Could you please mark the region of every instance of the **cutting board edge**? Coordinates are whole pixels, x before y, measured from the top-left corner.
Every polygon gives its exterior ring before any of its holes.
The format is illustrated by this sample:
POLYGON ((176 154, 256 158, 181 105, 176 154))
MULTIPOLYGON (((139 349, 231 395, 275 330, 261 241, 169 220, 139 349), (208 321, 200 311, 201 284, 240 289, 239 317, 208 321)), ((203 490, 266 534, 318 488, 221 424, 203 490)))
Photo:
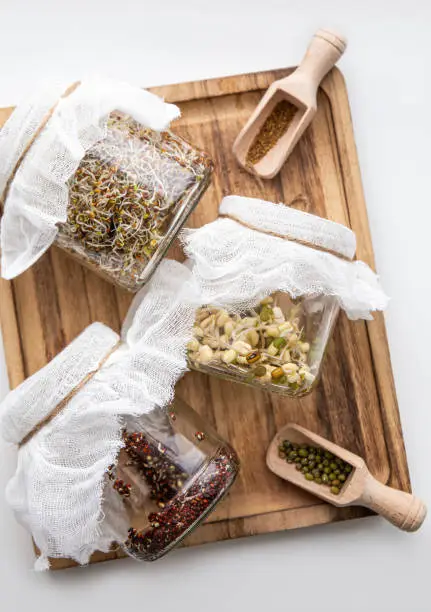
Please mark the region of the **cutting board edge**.
MULTIPOLYGON (((301 522, 297 520, 299 509, 282 510, 243 518, 229 519, 201 525, 198 530, 189 535, 179 548, 187 548, 235 539, 274 533, 281 533, 314 526, 321 526, 326 524, 376 516, 372 511, 362 507, 352 507, 340 508, 321 502, 301 510, 301 522), (268 529, 261 531, 257 530, 255 523, 263 518, 268 521, 268 529)), ((119 559, 129 558, 125 552, 119 549, 106 553, 96 552, 91 559, 90 564, 119 559)), ((70 559, 63 558, 61 559, 50 559, 51 565, 50 569, 54 571, 71 568, 82 568, 76 562, 70 559)))
MULTIPOLYGON (((341 168, 343 176, 343 187, 349 191, 349 197, 345 196, 351 229, 357 234, 357 257, 367 263, 371 268, 375 269, 375 260, 371 237, 368 215, 362 181, 345 78, 339 69, 335 68, 330 73, 332 78, 325 78, 321 85, 331 103, 331 109, 334 100, 342 101, 343 112, 332 112, 338 147, 340 142, 345 142, 346 146, 340 153, 341 168), (343 140, 337 137, 342 130, 343 140), (333 94, 336 88, 336 99, 333 94)), ((411 484, 398 404, 387 336, 383 312, 374 313, 374 320, 366 323, 370 343, 373 368, 379 396, 379 406, 385 434, 385 440, 390 460, 390 472, 385 483, 411 493, 411 484)))

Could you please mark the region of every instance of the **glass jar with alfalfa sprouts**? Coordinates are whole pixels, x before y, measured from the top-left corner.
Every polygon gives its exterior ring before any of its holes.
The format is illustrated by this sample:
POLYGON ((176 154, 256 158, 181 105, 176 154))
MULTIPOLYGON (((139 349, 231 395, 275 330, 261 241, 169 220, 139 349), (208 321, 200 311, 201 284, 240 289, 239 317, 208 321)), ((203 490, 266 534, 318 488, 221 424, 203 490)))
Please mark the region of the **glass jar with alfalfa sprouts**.
POLYGON ((135 292, 148 280, 178 232, 208 186, 212 170, 212 162, 208 156, 169 130, 170 122, 179 116, 179 109, 151 93, 128 84, 98 79, 77 83, 67 90, 57 85, 45 89, 22 104, 13 112, 0 133, 0 192, 4 210, 1 233, 1 268, 3 278, 13 278, 33 264, 53 242, 100 275, 126 289, 135 292))
POLYGON ((188 344, 188 361, 192 368, 211 374, 289 396, 298 397, 310 392, 318 380, 325 351, 340 308, 352 319, 371 319, 371 311, 386 308, 387 299, 374 272, 363 262, 353 260, 356 247, 355 234, 347 227, 285 205, 239 196, 228 196, 223 199, 217 220, 196 230, 184 230, 183 240, 200 293, 201 306, 197 311, 191 339, 188 344))

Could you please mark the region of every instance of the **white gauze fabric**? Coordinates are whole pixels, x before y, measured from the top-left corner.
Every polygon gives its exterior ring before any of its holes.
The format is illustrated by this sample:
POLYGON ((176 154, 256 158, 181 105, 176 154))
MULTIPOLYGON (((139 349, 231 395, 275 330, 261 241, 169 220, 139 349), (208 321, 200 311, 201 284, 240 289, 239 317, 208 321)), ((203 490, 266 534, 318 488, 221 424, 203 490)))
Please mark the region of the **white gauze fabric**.
POLYGON ((292 297, 325 295, 335 297, 350 319, 373 319, 369 311, 385 309, 388 301, 375 274, 365 263, 358 261, 347 261, 332 254, 293 241, 300 240, 352 259, 356 249, 355 235, 351 230, 339 224, 286 206, 258 199, 236 196, 227 196, 222 200, 219 211, 221 215, 227 215, 262 231, 250 229, 230 218, 222 217, 196 230, 183 230, 182 237, 186 252, 193 264, 193 272, 200 287, 202 303, 233 309, 247 309, 255 305, 258 300, 277 290, 289 293, 292 297), (263 232, 271 232, 290 239, 281 238, 263 232))
POLYGON ((53 243, 57 234, 57 224, 67 221, 68 195, 67 181, 73 176, 86 152, 106 135, 108 116, 115 109, 130 115, 143 125, 157 131, 163 131, 180 113, 178 107, 166 103, 160 98, 149 92, 125 83, 98 78, 84 81, 69 96, 62 98, 65 86, 53 85, 32 96, 15 110, 0 132, 0 194, 3 194, 7 182, 21 154, 53 106, 59 102, 46 126, 33 143, 24 158, 10 187, 0 228, 1 274, 6 279, 14 278, 33 264, 53 243))
MULTIPOLYGON (((7 486, 6 497, 20 523, 30 530, 41 553, 36 569, 48 568, 48 557, 68 557, 85 564, 94 550, 108 551, 113 541, 123 542, 127 537, 127 524, 117 495, 112 495, 110 487, 105 487, 105 476, 108 466, 115 463, 122 441, 122 428, 129 418, 137 418, 159 407, 165 408, 173 399, 175 383, 186 370, 186 346, 193 323, 197 303, 192 275, 186 266, 166 259, 161 264, 149 284, 137 294, 124 323, 121 336, 122 344, 116 349, 90 381, 86 383, 57 415, 19 448, 17 469, 7 486)), ((47 365, 10 393, 0 406, 2 433, 7 441, 17 444, 75 388, 89 372, 93 372, 121 338, 102 323, 93 323, 47 365)))

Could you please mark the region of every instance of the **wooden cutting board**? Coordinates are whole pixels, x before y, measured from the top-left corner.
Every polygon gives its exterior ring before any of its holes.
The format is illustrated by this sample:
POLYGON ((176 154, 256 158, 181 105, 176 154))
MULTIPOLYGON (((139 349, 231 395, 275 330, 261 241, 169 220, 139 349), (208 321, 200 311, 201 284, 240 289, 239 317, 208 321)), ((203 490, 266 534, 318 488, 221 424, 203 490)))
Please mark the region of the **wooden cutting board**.
MULTIPOLYGON (((349 322, 344 315, 340 316, 326 356, 321 382, 313 394, 305 399, 291 400, 193 372, 186 375, 178 386, 178 393, 209 421, 236 448, 242 463, 242 471, 230 494, 203 525, 186 539, 186 546, 255 534, 272 532, 365 516, 370 512, 360 508, 337 509, 324 503, 271 474, 265 464, 266 449, 276 430, 291 421, 302 425, 364 457, 373 475, 381 481, 406 491, 411 490, 383 316, 377 314, 372 322, 349 322)), ((289 74, 292 69, 273 71, 153 88, 154 92, 181 106, 182 116, 175 126, 176 131, 211 154, 217 168, 212 185, 190 218, 189 225, 195 228, 215 219, 220 199, 227 194, 238 194, 287 203, 300 193, 309 200, 308 211, 348 225, 356 232, 358 243, 357 256, 373 267, 374 260, 345 83, 337 68, 326 77, 319 92, 317 115, 280 174, 273 180, 261 183, 239 168, 231 153, 233 141, 270 82, 289 74)), ((92 321, 101 321, 118 331, 132 296, 107 284, 56 248, 52 248, 34 267, 12 282, 0 281, 0 315, 10 383, 12 388, 47 363, 92 321)), ((95 553, 93 562, 124 556, 120 551, 107 554, 95 553)), ((74 564, 68 560, 54 560, 54 567, 60 569, 74 564)), ((12 109, 2 109, 0 113, 1 126, 12 109)), ((179 247, 175 246, 170 255, 182 258, 179 247)))

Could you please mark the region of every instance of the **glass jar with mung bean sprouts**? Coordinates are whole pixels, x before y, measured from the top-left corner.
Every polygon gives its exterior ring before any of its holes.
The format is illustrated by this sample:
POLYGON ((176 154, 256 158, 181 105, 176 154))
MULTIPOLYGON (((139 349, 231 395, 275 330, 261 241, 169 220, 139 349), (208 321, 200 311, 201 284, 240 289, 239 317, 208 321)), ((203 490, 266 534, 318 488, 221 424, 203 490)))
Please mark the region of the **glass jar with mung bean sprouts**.
POLYGON ((339 310, 336 300, 326 297, 292 300, 287 294, 277 292, 259 301, 255 306, 245 311, 235 313, 225 308, 203 307, 198 310, 192 338, 187 345, 189 364, 195 369, 230 380, 252 385, 281 394, 298 397, 311 391, 317 381, 325 349, 339 310))
POLYGON ((198 229, 184 231, 183 241, 200 293, 201 306, 197 309, 195 322, 187 348, 189 365, 203 372, 296 398, 311 391, 318 381, 326 348, 341 307, 351 319, 371 318, 370 311, 385 308, 387 299, 376 276, 366 264, 353 260, 356 244, 353 231, 341 225, 284 205, 238 196, 228 196, 223 199, 218 220, 198 229))

